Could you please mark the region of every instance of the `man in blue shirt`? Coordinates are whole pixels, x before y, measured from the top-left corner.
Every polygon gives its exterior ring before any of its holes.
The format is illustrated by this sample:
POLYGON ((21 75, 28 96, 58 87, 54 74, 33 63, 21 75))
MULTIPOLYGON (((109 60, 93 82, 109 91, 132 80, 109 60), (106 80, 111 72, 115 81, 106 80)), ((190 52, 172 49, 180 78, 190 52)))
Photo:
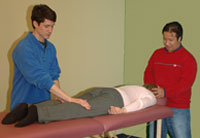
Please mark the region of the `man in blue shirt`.
POLYGON ((11 95, 11 103, 10 107, 11 109, 15 108, 18 104, 23 103, 33 104, 52 99, 51 98, 50 93, 54 94, 60 102, 72 102, 80 104, 87 109, 90 109, 90 105, 88 104, 86 100, 72 98, 65 93, 59 86, 59 82, 58 79, 61 71, 58 63, 56 54, 56 50, 53 44, 47 40, 51 36, 56 20, 56 13, 50 8, 46 5, 39 4, 41 5, 35 5, 32 11, 31 21, 32 19, 33 32, 29 32, 27 36, 18 43, 12 54, 14 65, 14 70, 13 87, 11 95))

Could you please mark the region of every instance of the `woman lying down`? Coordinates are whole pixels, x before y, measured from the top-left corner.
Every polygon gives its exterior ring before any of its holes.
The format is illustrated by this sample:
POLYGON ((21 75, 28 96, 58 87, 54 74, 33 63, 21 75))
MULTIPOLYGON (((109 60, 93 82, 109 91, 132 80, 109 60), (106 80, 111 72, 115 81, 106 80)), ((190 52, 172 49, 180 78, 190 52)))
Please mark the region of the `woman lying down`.
POLYGON ((56 100, 51 100, 43 102, 36 104, 29 105, 26 103, 22 103, 20 104, 10 112, 6 115, 2 121, 2 124, 12 124, 17 122, 14 127, 23 127, 31 124, 36 122, 43 123, 47 123, 53 121, 65 120, 77 118, 90 117, 102 115, 113 114, 118 114, 130 112, 137 111, 156 104, 156 99, 154 95, 151 91, 151 89, 157 87, 151 84, 147 84, 143 86, 131 85, 123 86, 115 88, 98 88, 92 89, 83 95, 79 96, 79 98, 87 100, 91 107, 90 109, 85 109, 79 104, 67 102, 66 103, 62 103, 56 100))

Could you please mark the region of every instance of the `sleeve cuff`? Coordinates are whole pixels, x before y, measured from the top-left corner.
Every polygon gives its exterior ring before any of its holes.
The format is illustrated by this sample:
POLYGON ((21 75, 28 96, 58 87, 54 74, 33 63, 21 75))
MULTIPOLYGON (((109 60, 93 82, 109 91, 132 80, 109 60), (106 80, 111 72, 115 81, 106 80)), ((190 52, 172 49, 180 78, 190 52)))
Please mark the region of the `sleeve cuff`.
POLYGON ((164 97, 166 97, 166 90, 164 88, 164 97))
POLYGON ((54 82, 52 81, 47 85, 47 88, 49 91, 54 84, 54 82))

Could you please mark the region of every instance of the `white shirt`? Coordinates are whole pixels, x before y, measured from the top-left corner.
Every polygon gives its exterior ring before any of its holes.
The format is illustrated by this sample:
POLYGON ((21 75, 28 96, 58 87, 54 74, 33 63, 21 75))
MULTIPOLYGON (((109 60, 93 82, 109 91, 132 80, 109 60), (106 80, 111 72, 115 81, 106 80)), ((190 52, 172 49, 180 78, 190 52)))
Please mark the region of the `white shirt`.
POLYGON ((125 85, 127 86, 123 86, 116 88, 115 89, 121 94, 124 104, 124 108, 126 108, 127 112, 131 112, 135 111, 140 110, 153 105, 156 104, 156 99, 153 93, 149 90, 141 86, 133 85, 125 85))

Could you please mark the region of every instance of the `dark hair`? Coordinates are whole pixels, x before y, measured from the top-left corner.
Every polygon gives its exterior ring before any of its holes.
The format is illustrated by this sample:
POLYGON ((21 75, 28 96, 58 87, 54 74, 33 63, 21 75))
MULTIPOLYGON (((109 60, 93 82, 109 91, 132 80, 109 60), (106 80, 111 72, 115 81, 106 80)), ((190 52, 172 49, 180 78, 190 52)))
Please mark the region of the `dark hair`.
POLYGON ((180 23, 176 22, 171 22, 167 24, 166 24, 163 29, 162 31, 162 35, 164 32, 172 32, 176 33, 177 40, 178 40, 180 36, 182 41, 183 35, 183 29, 180 23))
POLYGON ((152 91, 152 88, 157 88, 157 85, 153 84, 145 84, 142 86, 151 91, 152 91))
POLYGON ((46 19, 56 22, 56 18, 57 18, 55 11, 54 11, 49 7, 48 6, 43 4, 38 4, 40 5, 36 5, 33 7, 31 19, 32 20, 32 24, 33 28, 35 28, 33 24, 33 21, 36 21, 39 25, 42 21, 43 23, 45 19, 46 19))

